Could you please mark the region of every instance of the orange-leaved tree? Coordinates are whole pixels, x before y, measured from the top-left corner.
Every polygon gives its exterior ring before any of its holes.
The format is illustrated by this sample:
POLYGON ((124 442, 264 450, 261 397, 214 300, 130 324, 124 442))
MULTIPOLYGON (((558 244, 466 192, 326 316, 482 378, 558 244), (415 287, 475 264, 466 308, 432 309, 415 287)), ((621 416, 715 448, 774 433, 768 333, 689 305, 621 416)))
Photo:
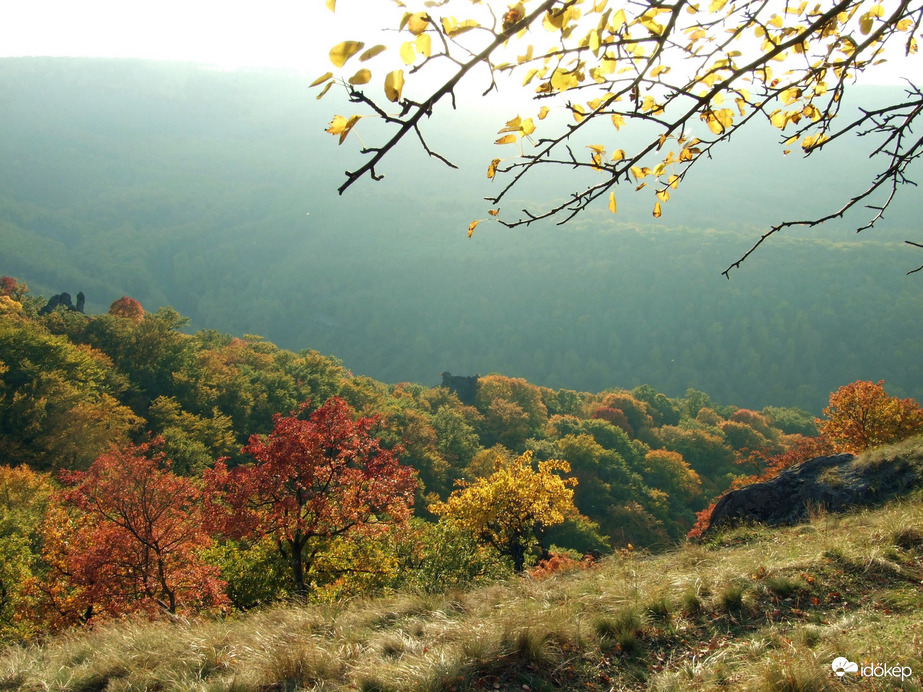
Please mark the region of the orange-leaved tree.
POLYGON ((354 419, 352 410, 344 400, 334 396, 305 420, 298 415, 307 411, 307 403, 289 416, 275 415, 273 428, 267 437, 253 436, 242 451, 253 457, 256 462, 229 469, 220 461, 206 475, 211 520, 217 529, 234 538, 272 537, 290 566, 296 591, 306 596, 310 589, 310 578, 318 560, 334 540, 356 538, 365 533, 380 531, 391 522, 405 522, 410 515, 417 483, 412 469, 399 463, 399 448, 385 449, 372 432, 378 421, 378 416, 354 419))
POLYGON ((824 418, 817 421, 820 434, 831 442, 838 451, 857 453, 881 445, 894 443, 923 432, 923 408, 912 398, 901 399, 887 395, 881 379, 877 384, 869 381, 859 381, 843 386, 831 394, 828 405, 823 411, 824 418))
POLYGON ((556 472, 569 473, 570 467, 566 461, 552 460, 539 462, 537 470, 533 468, 531 451, 518 457, 500 462, 499 467, 489 476, 468 484, 463 484, 444 501, 430 505, 430 511, 476 536, 479 540, 492 546, 502 554, 510 557, 517 572, 524 569, 527 552, 538 544, 543 529, 565 522, 566 517, 579 515, 573 501, 576 479, 563 477, 556 472))
POLYGON ((157 439, 150 443, 117 447, 97 458, 88 471, 61 472, 61 480, 68 486, 52 506, 44 524, 44 558, 50 569, 47 575, 32 586, 52 624, 65 625, 140 611, 178 613, 226 604, 224 585, 215 567, 206 563, 200 553, 212 543, 203 526, 201 491, 192 480, 172 474, 169 460, 156 450, 157 439))
POLYGON ((111 304, 108 313, 111 315, 125 318, 138 325, 143 320, 145 312, 140 303, 136 300, 126 296, 121 297, 123 298, 118 299, 111 304))

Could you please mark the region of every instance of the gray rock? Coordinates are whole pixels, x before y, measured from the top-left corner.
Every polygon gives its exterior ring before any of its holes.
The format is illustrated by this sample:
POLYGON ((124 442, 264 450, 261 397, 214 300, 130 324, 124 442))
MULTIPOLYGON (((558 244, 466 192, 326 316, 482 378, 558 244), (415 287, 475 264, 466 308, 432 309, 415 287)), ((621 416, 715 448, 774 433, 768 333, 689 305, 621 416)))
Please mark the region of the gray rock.
POLYGON ((771 525, 795 524, 805 520, 811 507, 818 507, 833 512, 844 511, 852 507, 875 504, 898 492, 922 485, 919 470, 915 465, 898 461, 875 464, 856 464, 852 454, 841 454, 833 456, 814 458, 785 470, 771 480, 754 484, 729 492, 719 499, 712 513, 706 534, 718 527, 744 522, 758 522, 771 525))

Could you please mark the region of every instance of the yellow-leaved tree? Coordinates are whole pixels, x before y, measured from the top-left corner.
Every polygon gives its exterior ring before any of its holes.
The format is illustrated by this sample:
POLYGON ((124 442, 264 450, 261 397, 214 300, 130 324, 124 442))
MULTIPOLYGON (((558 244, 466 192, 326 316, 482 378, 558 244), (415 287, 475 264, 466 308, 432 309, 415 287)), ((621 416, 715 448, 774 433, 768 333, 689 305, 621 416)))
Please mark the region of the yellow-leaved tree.
POLYGON ((527 552, 532 548, 539 546, 542 533, 546 528, 563 523, 565 519, 579 514, 573 502, 575 479, 560 476, 571 471, 567 461, 551 460, 540 462, 533 469, 532 452, 527 452, 518 457, 500 461, 496 470, 489 476, 470 483, 460 483, 461 487, 452 493, 445 502, 437 502, 429 506, 430 511, 475 536, 479 540, 492 546, 502 554, 510 557, 517 572, 524 570, 527 552))
MULTIPOLYGON (((469 237, 481 221, 490 218, 512 228, 551 218, 564 223, 598 200, 616 213, 616 186, 623 184, 651 195, 653 216, 661 217, 663 206, 697 163, 753 119, 763 119, 779 130, 782 147, 810 155, 829 148, 850 132, 866 138, 868 154, 878 154, 879 172, 854 191, 844 192, 843 205, 819 217, 783 221, 771 227, 746 253, 724 271, 726 275, 772 234, 791 226, 815 226, 864 205, 872 209, 862 228, 876 224, 907 177, 907 168, 923 154, 923 137, 912 129, 923 111, 920 65, 914 65, 923 14, 923 0, 666 0, 526 0, 509 4, 502 0, 404 0, 397 2, 385 42, 369 46, 357 35, 332 47, 329 59, 338 73, 328 72, 314 82, 324 96, 335 83, 344 86, 354 114, 335 116, 326 130, 343 142, 365 116, 379 117, 387 126, 381 143, 363 144, 364 164, 347 174, 339 193, 366 175, 379 180, 382 160, 405 137, 415 138, 430 156, 453 165, 428 145, 422 129, 443 99, 455 107, 466 106, 462 82, 485 92, 523 88, 522 108, 498 125, 497 152, 486 165, 486 174, 499 189, 488 200, 488 214, 468 225, 469 237), (906 56, 906 92, 887 105, 875 104, 837 121, 844 97, 862 72, 876 72, 882 63, 906 56), (532 209, 500 209, 523 180, 548 166, 576 171, 575 188, 555 200, 537 199, 532 209), (588 185, 582 170, 597 175, 588 185), (640 135, 626 139, 625 129, 640 135)), ((342 10, 366 14, 367 4, 356 2, 342 10)))

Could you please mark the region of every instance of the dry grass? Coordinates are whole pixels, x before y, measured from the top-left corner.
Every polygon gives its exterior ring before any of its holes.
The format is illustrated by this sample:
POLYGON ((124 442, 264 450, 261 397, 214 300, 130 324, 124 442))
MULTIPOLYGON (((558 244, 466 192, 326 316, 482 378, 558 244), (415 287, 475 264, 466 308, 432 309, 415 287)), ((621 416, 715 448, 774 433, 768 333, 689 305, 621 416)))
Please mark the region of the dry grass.
POLYGON ((358 600, 336 606, 275 607, 221 621, 205 620, 186 623, 114 623, 89 633, 77 632, 31 648, 9 647, 0 656, 0 690, 104 692, 150 690, 265 692, 305 690, 423 691, 452 690, 554 690, 567 689, 738 690, 921 689, 923 658, 923 497, 919 494, 880 508, 831 518, 818 512, 808 524, 776 530, 750 527, 724 532, 706 546, 689 544, 669 554, 607 559, 599 568, 538 582, 520 579, 470 592, 358 600), (911 667, 915 674, 909 680, 836 678, 830 664, 839 655, 861 664, 877 662, 911 667))

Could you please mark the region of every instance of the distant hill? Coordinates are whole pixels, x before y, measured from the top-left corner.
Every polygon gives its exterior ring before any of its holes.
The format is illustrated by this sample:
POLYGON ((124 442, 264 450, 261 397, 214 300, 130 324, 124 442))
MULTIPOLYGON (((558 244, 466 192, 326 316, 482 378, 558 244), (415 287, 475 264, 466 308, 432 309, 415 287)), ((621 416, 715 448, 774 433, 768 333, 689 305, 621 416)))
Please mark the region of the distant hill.
MULTIPOLYGON (((445 126, 431 131, 433 144, 470 169, 455 173, 408 147, 384 168, 385 182, 361 184, 341 198, 335 194, 344 170, 356 162, 355 142, 338 145, 323 129, 331 114, 351 108, 332 94, 318 104, 302 76, 270 72, 221 72, 184 64, 47 58, 0 60, 0 273, 24 278, 36 293, 85 292, 89 311, 101 311, 124 294, 151 308, 167 303, 191 318, 192 327, 262 335, 284 347, 334 353, 354 372, 390 382, 413 381, 435 384, 442 369, 461 374, 500 372, 551 387, 591 390, 645 383, 676 397, 691 387, 744 406, 794 405, 818 412, 830 391, 849 381, 885 379, 892 393, 923 400, 919 278, 903 276, 921 260, 902 240, 916 233, 915 190, 907 190, 882 229, 856 236, 849 220, 820 232, 780 235, 727 281, 719 274, 773 221, 829 208, 863 183, 868 164, 849 147, 833 165, 783 158, 773 143, 740 140, 678 191, 659 220, 652 220, 647 198, 620 192, 618 217, 596 209, 563 228, 541 226, 516 233, 484 222, 468 240, 467 223, 485 213, 479 200, 490 191, 484 172, 492 154, 491 136, 508 112, 487 110, 470 120, 452 115, 445 126)), ((554 178, 537 181, 535 195, 564 195, 554 178)))

